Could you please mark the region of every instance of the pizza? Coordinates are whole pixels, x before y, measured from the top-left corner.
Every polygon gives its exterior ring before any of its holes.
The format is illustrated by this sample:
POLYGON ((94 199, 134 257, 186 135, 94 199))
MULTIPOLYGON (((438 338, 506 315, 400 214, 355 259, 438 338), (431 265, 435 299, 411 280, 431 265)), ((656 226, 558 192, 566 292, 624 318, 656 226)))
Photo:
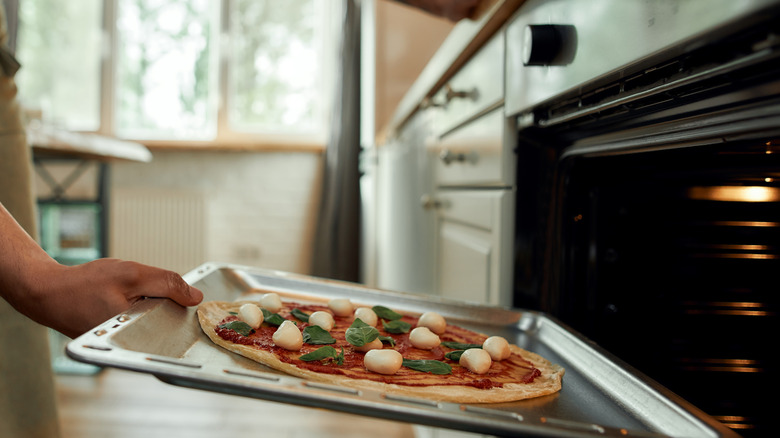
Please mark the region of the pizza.
POLYGON ((420 315, 397 312, 384 306, 356 306, 348 299, 335 299, 319 303, 282 301, 276 292, 264 293, 258 300, 204 302, 197 309, 200 328, 216 345, 276 370, 308 380, 398 395, 462 403, 492 403, 516 401, 555 393, 560 390, 564 369, 539 355, 508 343, 503 337, 485 335, 448 323, 437 312, 427 312, 420 315))

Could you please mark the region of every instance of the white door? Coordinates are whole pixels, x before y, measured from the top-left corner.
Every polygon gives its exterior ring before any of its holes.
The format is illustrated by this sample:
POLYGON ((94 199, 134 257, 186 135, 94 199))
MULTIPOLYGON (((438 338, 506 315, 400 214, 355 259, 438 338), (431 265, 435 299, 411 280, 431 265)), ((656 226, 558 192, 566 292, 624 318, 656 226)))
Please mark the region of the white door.
POLYGON ((502 240, 507 238, 506 231, 511 225, 507 219, 513 204, 513 191, 509 189, 491 189, 489 190, 442 190, 437 197, 438 201, 437 278, 437 289, 439 294, 446 297, 481 303, 496 304, 506 304, 511 294, 511 278, 507 278, 506 264, 510 263, 512 242, 502 240))

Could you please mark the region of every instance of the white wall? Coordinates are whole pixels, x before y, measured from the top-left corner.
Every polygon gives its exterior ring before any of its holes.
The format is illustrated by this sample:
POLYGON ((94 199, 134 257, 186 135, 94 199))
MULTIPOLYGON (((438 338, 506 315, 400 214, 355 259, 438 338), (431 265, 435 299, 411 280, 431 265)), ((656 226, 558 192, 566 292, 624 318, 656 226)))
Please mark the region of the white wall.
MULTIPOLYGON (((274 152, 154 151, 151 163, 115 163, 112 167, 111 186, 115 201, 120 203, 122 192, 139 190, 195 193, 203 196, 205 207, 205 241, 204 262, 210 261, 234 263, 307 274, 310 268, 311 245, 320 193, 322 155, 310 152, 274 152)), ((110 257, 125 258, 122 253, 109 249, 110 257)), ((110 233, 122 233, 113 226, 110 233)))

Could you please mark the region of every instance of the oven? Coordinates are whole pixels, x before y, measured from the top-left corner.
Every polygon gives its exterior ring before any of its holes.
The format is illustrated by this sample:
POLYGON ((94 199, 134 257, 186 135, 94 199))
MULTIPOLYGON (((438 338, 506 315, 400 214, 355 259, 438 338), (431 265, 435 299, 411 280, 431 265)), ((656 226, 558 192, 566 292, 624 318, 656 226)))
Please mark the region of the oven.
POLYGON ((507 27, 506 112, 517 121, 517 177, 514 306, 547 311, 742 435, 755 436, 770 431, 774 404, 765 400, 779 389, 774 334, 779 329, 777 307, 780 290, 780 26, 780 1, 532 1, 524 3, 507 27))

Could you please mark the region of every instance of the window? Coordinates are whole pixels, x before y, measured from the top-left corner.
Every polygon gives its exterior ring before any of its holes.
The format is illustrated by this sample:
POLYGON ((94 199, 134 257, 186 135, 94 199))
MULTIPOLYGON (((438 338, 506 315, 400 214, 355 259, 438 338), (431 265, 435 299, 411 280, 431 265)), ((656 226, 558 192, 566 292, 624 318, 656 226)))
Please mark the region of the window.
POLYGON ((336 2, 325 0, 286 2, 284 8, 278 7, 279 2, 260 2, 253 0, 241 0, 233 2, 234 7, 231 11, 230 40, 228 67, 230 73, 229 108, 231 128, 241 131, 273 131, 281 128, 308 131, 317 130, 316 122, 325 111, 322 100, 316 98, 316 90, 325 88, 333 76, 325 68, 327 48, 317 43, 327 41, 329 29, 318 24, 327 13, 328 5, 336 2), (267 23, 261 27, 256 23, 267 23))
POLYGON ((159 139, 203 139, 216 137, 216 80, 217 66, 213 54, 217 45, 212 37, 219 24, 209 17, 217 15, 210 7, 217 3, 210 0, 185 1, 149 0, 119 0, 117 12, 115 47, 115 92, 114 119, 116 134, 124 138, 159 139))
POLYGON ((41 109, 43 121, 74 130, 97 131, 127 139, 177 141, 256 142, 259 136, 325 143, 335 53, 337 2, 329 0, 300 0, 280 2, 276 0, 147 0, 21 0, 17 55, 23 66, 18 75, 20 97, 25 106, 41 109))
POLYGON ((100 90, 102 43, 101 38, 102 0, 78 0, 74 1, 48 0, 21 0, 19 6, 19 31, 16 54, 22 64, 17 76, 20 99, 27 108, 39 110, 43 119, 48 123, 76 130, 94 131, 100 129, 100 90))

